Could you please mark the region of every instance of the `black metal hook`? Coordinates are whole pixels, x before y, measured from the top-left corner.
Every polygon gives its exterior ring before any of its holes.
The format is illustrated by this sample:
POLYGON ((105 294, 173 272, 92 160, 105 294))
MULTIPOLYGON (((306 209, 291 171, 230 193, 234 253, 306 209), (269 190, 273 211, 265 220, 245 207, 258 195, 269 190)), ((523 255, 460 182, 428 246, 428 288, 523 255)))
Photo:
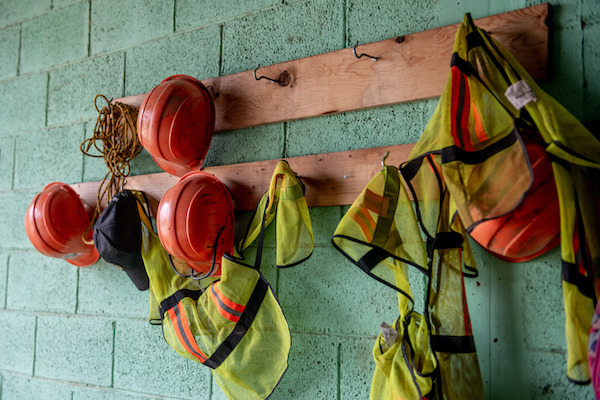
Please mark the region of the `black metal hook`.
POLYGON ((390 151, 386 152, 386 154, 383 158, 381 164, 382 164, 382 168, 385 167, 385 162, 386 160, 389 156, 389 152, 390 151))
POLYGON ((254 69, 253 74, 254 78, 258 81, 258 80, 265 79, 276 83, 281 86, 287 86, 289 85, 291 80, 291 76, 287 70, 285 70, 279 75, 277 79, 273 79, 265 76, 261 76, 257 77, 257 71, 261 66, 260 64, 254 69))
POLYGON ((363 53, 362 53, 359 55, 357 54, 356 49, 359 43, 358 40, 353 48, 353 52, 356 58, 361 58, 364 56, 371 58, 373 61, 377 61, 377 60, 382 57, 376 57, 363 53))

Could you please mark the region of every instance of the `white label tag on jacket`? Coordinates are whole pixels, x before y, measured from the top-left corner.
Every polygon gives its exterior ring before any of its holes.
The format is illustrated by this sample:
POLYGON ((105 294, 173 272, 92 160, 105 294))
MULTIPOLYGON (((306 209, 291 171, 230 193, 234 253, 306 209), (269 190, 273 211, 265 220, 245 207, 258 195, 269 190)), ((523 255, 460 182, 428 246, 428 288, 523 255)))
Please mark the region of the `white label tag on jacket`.
POLYGON ((525 80, 520 80, 515 83, 506 89, 505 95, 514 107, 519 110, 525 106, 528 103, 532 101, 537 101, 537 98, 531 88, 525 80))

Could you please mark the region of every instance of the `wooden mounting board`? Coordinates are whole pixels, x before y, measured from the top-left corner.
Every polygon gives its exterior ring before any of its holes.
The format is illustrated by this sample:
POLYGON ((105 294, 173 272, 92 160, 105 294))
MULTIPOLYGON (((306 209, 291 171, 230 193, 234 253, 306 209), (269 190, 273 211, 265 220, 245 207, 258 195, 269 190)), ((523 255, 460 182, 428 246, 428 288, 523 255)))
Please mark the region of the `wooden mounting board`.
MULTIPOLYGON (((258 74, 276 78, 285 70, 290 74, 289 85, 284 86, 265 80, 255 81, 252 70, 206 80, 202 83, 213 88, 217 113, 216 131, 228 130, 400 103, 440 96, 446 83, 454 37, 459 25, 455 24, 405 36, 401 43, 396 38, 358 46, 357 52, 380 57, 376 62, 366 57, 357 59, 350 48, 281 63, 259 69, 258 74)), ((299 175, 306 186, 306 199, 310 207, 351 204, 373 176, 381 169, 382 158, 389 152, 386 164, 397 166, 407 159, 414 144, 409 144, 287 158, 292 169, 299 175)), ((548 3, 475 20, 476 24, 485 29, 511 51, 535 79, 546 79, 548 56, 548 29, 546 25, 549 9, 548 3)), ((229 188, 236 203, 236 211, 252 210, 269 185, 277 160, 263 161, 203 168, 222 180, 229 188)), ((129 177, 125 188, 141 190, 148 194, 153 210, 166 191, 180 179, 165 172, 129 177)), ((84 201, 91 205, 95 204, 99 182, 88 182, 71 185, 84 201)), ((141 94, 114 100, 139 107, 146 94, 141 94)))
MULTIPOLYGON (((460 24, 456 24, 403 36, 401 43, 395 38, 357 46, 357 54, 364 53, 381 58, 375 61, 367 57, 356 58, 351 47, 344 49, 260 68, 256 75, 276 79, 286 70, 290 75, 289 85, 283 86, 265 79, 256 81, 251 70, 203 80, 203 84, 213 89, 216 112, 216 131, 230 130, 375 107, 436 97, 441 95, 447 79, 454 37, 460 24)), ((510 51, 536 80, 546 78, 548 54, 548 31, 546 20, 549 10, 548 3, 474 20, 476 24, 487 31, 510 51)), ((145 93, 114 100, 137 107, 141 106, 145 93)))
MULTIPOLYGON (((385 160, 386 165, 398 166, 407 159, 414 144, 406 144, 305 156, 285 158, 292 170, 299 176, 306 187, 306 199, 309 207, 351 204, 373 176, 381 170, 383 157, 389 152, 389 157, 385 160)), ((235 211, 246 211, 253 210, 261 196, 268 190, 272 174, 279 159, 202 168, 205 171, 214 174, 228 187, 236 204, 235 211)), ((150 174, 128 177, 125 189, 143 190, 149 198, 150 206, 155 212, 158 202, 166 191, 178 181, 178 177, 165 173, 150 174)), ((99 182, 89 182, 71 185, 85 203, 95 206, 99 182)))

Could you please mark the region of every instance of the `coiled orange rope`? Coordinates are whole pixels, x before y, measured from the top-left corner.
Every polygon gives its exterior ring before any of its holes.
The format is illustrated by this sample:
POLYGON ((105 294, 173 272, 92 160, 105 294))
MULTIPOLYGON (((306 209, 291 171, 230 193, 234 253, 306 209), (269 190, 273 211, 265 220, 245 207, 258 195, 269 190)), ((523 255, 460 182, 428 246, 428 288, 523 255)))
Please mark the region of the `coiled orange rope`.
POLYGON ((94 105, 99 114, 92 137, 86 139, 81 143, 80 148, 83 154, 96 158, 104 158, 108 171, 98 189, 97 203, 88 231, 93 226, 101 211, 101 203, 103 199, 109 200, 122 189, 130 172, 129 162, 141 152, 142 147, 139 141, 136 128, 138 109, 123 103, 109 101, 105 96, 98 94, 94 99, 94 105), (98 99, 103 100, 106 104, 101 110, 98 106, 98 99), (89 153, 93 146, 98 154, 89 153))

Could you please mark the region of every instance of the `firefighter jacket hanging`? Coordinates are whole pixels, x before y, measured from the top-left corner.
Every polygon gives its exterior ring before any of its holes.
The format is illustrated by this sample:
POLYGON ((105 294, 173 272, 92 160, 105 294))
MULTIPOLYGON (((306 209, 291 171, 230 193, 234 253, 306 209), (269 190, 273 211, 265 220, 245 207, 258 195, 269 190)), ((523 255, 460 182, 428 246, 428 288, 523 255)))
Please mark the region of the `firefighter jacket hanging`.
POLYGON ((280 162, 275 171, 269 192, 264 195, 256 209, 251 228, 239 247, 240 252, 259 237, 255 266, 247 265, 239 254, 225 254, 222 259, 220 280, 212 281, 205 290, 198 290, 198 281, 178 273, 154 232, 147 216, 143 217, 143 247, 142 254, 150 281, 151 304, 149 321, 161 323, 165 340, 182 356, 210 367, 214 378, 229 399, 265 399, 270 395, 287 369, 290 346, 290 334, 287 322, 271 287, 259 271, 264 230, 278 210, 277 220, 278 230, 277 256, 281 267, 297 264, 310 256, 313 246, 312 230, 301 184, 285 162, 280 162))
POLYGON ((376 367, 371 386, 371 399, 474 399, 484 397, 478 361, 473 339, 464 288, 463 276, 476 276, 476 268, 466 236, 458 217, 451 221, 448 206, 449 198, 438 167, 429 156, 417 160, 406 167, 409 187, 420 178, 421 190, 428 195, 417 203, 416 215, 397 167, 387 166, 372 179, 343 217, 334 233, 333 246, 368 275, 398 292, 399 316, 392 328, 397 340, 391 340, 382 333, 378 337, 373 350, 376 367), (413 311, 414 302, 408 278, 408 267, 413 267, 425 274, 428 280, 425 315, 413 311))
POLYGON ((521 235, 508 259, 523 260, 547 251, 558 241, 550 235, 531 249, 529 239, 545 236, 545 220, 559 220, 563 273, 563 286, 568 354, 567 371, 569 379, 582 384, 590 380, 587 359, 587 339, 599 287, 600 255, 600 200, 598 184, 600 180, 600 144, 587 129, 564 108, 542 90, 510 53, 484 31, 476 27, 468 13, 456 34, 449 78, 436 110, 402 170, 403 175, 409 183, 420 175, 444 182, 451 200, 447 204, 433 200, 425 185, 416 189, 419 200, 417 209, 447 206, 453 218, 459 217, 467 231, 474 234, 480 226, 499 218, 514 217, 525 221, 520 227, 509 223, 498 225, 496 236, 521 235), (543 148, 552 168, 537 168, 531 162, 545 159, 529 151, 531 147, 543 148), (531 202, 526 213, 518 209, 527 201, 531 202), (556 195, 558 199, 558 207, 552 201, 556 195))

